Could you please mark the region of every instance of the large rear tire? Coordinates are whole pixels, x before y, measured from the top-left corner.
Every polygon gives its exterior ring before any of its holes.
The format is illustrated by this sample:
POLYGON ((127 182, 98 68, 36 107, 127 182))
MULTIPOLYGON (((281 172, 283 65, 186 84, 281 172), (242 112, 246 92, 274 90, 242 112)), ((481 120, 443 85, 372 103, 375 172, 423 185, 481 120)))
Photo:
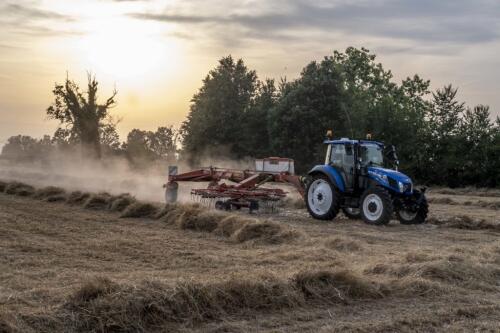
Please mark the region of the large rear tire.
POLYGON ((373 187, 367 189, 363 194, 361 200, 361 215, 364 222, 368 224, 377 225, 384 225, 389 223, 391 219, 393 212, 393 208, 392 199, 388 191, 381 187, 373 187))
POLYGON ((336 188, 324 174, 314 175, 312 180, 308 184, 305 195, 305 200, 308 211, 313 218, 323 220, 331 220, 335 218, 339 210, 339 194, 336 188))
MULTIPOLYGON (((400 210, 396 211, 396 215, 401 224, 409 225, 414 224, 421 224, 425 223, 428 213, 428 204, 424 193, 420 194, 423 196, 419 208, 416 212, 411 212, 404 210, 400 210)), ((420 195, 419 191, 415 190, 419 196, 420 195)))

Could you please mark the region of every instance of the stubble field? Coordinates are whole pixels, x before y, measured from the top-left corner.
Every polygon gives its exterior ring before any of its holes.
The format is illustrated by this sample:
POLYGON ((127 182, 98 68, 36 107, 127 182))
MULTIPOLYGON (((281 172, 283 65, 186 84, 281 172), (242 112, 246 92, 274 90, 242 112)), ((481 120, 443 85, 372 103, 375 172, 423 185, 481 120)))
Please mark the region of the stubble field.
POLYGON ((334 221, 326 223, 310 219, 304 209, 285 207, 275 214, 223 214, 190 205, 174 205, 163 207, 135 202, 133 197, 64 192, 57 188, 31 189, 5 182, 0 191, 0 332, 346 332, 498 332, 500 319, 500 195, 497 191, 430 189, 430 212, 429 224, 404 227, 395 221, 384 227, 367 226, 361 221, 347 219, 340 215, 334 221))

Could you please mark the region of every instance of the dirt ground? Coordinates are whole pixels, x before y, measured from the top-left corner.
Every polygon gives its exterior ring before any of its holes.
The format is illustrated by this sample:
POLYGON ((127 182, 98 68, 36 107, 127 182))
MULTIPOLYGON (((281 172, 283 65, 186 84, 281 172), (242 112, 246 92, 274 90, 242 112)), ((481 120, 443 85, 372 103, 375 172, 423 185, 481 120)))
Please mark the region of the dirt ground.
MULTIPOLYGON (((47 202, 37 199, 0 193, 0 332, 75 331, 117 332, 121 331, 194 332, 406 332, 500 332, 500 233, 498 229, 470 230, 434 224, 404 226, 395 221, 384 227, 369 226, 358 220, 349 220, 342 216, 329 223, 312 220, 304 210, 287 208, 276 214, 260 214, 257 219, 271 220, 297 232, 301 236, 277 243, 240 242, 208 232, 181 229, 160 219, 144 218, 120 218, 120 213, 91 210, 61 202, 47 202), (100 325, 83 328, 74 323, 83 307, 68 310, 68 303, 84 285, 98 277, 108 279, 120 287, 112 296, 98 294, 94 297, 127 297, 128 302, 150 282, 161 283, 154 291, 179 290, 179 286, 187 284, 216 286, 222 291, 225 281, 250 281, 258 286, 267 281, 281 281, 287 288, 301 272, 348 272, 377 290, 376 296, 354 292, 354 284, 350 284, 353 290, 338 289, 340 302, 318 289, 316 295, 325 295, 292 304, 269 306, 273 299, 222 307, 224 315, 204 315, 194 319, 187 314, 162 314, 161 325, 124 329, 122 325, 103 325, 100 316, 103 312, 91 312, 100 325), (352 296, 344 299, 341 294, 352 296)), ((444 194, 430 191, 432 219, 466 216, 486 221, 492 225, 500 224, 500 213, 495 206, 482 207, 482 202, 500 202, 495 193, 488 196, 476 192, 444 194), (441 203, 440 198, 450 198, 450 203, 441 203)), ((209 305, 195 302, 199 312, 209 305)), ((280 295, 286 300, 290 299, 285 288, 280 295)), ((107 314, 115 311, 110 305, 106 305, 107 314)), ((326 288, 327 279, 319 285, 326 288)), ((85 311, 98 311, 89 307, 85 311)))

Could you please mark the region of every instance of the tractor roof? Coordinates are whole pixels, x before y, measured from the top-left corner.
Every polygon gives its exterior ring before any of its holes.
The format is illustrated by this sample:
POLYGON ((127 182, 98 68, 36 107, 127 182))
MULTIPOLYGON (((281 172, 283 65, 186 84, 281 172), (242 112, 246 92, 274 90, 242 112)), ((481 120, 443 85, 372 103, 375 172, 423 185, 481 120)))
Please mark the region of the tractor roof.
POLYGON ((384 147, 384 143, 378 141, 366 140, 360 140, 344 138, 340 138, 342 139, 330 140, 325 140, 324 143, 327 144, 357 144, 355 143, 364 144, 374 144, 379 146, 384 147))

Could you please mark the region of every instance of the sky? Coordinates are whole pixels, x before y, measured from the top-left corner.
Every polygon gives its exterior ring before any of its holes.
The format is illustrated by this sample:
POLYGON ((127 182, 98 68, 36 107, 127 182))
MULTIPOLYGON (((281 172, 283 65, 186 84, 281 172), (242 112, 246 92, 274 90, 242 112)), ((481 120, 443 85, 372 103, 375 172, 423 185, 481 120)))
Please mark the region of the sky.
POLYGON ((0 147, 10 135, 24 134, 36 137, 53 133, 59 123, 46 118, 45 111, 53 99, 52 90, 56 82, 62 83, 67 76, 85 86, 87 72, 93 72, 100 83, 100 96, 104 101, 116 87, 118 104, 111 113, 122 120, 117 127, 123 141, 132 128, 152 130, 165 125, 179 126, 189 111, 190 99, 201 85, 203 79, 221 57, 228 55, 244 59, 248 67, 256 70, 260 78, 296 78, 307 63, 351 46, 368 48, 387 69, 391 69, 397 82, 416 73, 431 81, 431 87, 435 89, 450 83, 459 88, 458 98, 470 105, 489 104, 492 116, 500 115, 500 1, 496 0, 332 0, 328 1, 284 0, 265 1, 249 0, 13 0, 0 0, 0 147))

